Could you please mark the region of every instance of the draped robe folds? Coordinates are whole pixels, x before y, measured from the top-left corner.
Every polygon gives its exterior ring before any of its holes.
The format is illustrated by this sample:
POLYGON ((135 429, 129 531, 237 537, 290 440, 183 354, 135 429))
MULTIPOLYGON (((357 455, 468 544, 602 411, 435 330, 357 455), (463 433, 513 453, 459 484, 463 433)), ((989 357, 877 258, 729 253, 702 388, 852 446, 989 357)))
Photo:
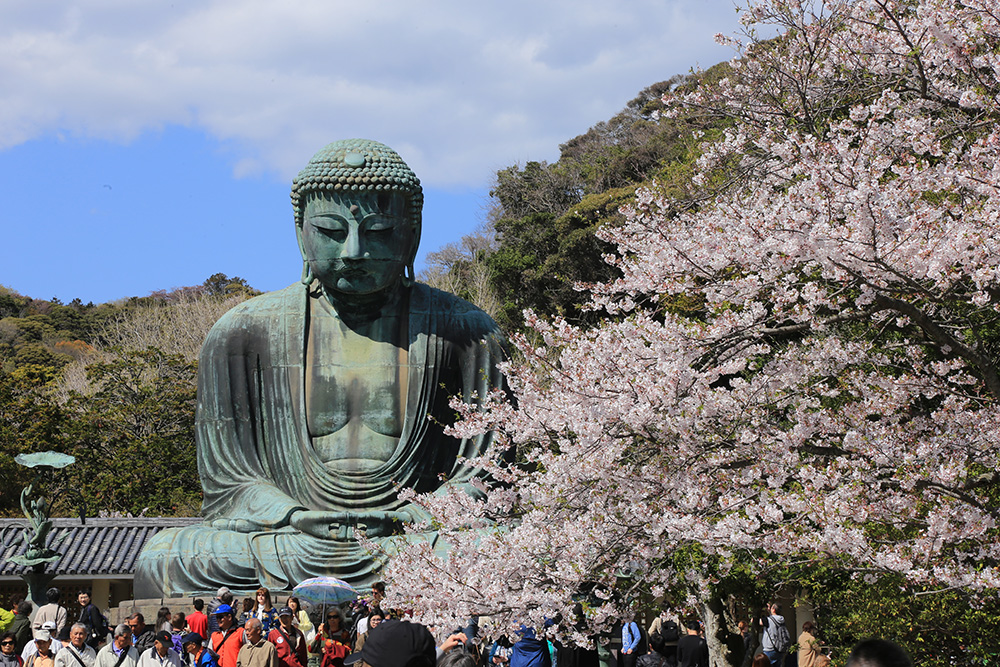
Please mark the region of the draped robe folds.
POLYGON ((302 533, 289 525, 290 515, 299 510, 358 512, 400 510, 397 487, 410 487, 422 493, 466 482, 479 471, 458 462, 458 457, 475 457, 489 445, 490 434, 462 440, 443 434, 444 425, 455 418, 448 399, 457 395, 470 404, 503 384, 497 365, 503 358, 504 340, 495 322, 480 310, 453 295, 416 283, 409 288, 409 375, 403 430, 394 454, 382 466, 370 472, 335 472, 326 467, 314 449, 307 426, 305 392, 305 345, 309 323, 308 289, 300 284, 252 299, 227 312, 211 330, 203 347, 199 366, 196 440, 199 473, 204 492, 202 524, 165 530, 152 537, 140 555, 134 585, 137 599, 211 592, 224 584, 236 592, 262 586, 285 591, 310 576, 334 575, 364 588, 378 578, 372 558, 354 539, 325 539, 302 533))

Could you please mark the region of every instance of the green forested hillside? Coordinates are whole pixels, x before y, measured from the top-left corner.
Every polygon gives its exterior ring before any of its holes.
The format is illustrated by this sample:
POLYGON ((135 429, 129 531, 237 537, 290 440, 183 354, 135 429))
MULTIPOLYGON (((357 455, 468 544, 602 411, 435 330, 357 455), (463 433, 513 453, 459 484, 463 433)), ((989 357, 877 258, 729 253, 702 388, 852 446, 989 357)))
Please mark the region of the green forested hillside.
MULTIPOLYGON (((81 491, 87 514, 107 512, 194 515, 201 505, 193 439, 197 352, 208 329, 221 314, 255 292, 242 279, 216 274, 200 285, 100 305, 39 300, 0 287, 0 478, 8 482, 0 487, 0 515, 10 516, 20 514, 18 496, 29 475, 12 460, 19 453, 50 449, 75 455, 78 461, 59 477, 66 488, 81 491)), ((74 513, 78 507, 65 493, 55 503, 56 514, 74 513)))

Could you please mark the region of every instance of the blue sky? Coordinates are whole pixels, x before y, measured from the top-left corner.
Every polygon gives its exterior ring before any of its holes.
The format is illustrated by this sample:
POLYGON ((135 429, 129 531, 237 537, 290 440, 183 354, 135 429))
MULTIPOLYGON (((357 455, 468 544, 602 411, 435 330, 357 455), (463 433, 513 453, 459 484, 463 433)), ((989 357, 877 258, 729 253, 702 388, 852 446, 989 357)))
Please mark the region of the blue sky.
POLYGON ((530 160, 556 160, 560 144, 616 113, 646 85, 729 58, 732 52, 713 43, 714 33, 735 33, 737 14, 730 0, 478 2, 208 0, 200 2, 7 0, 0 5, 0 134, 0 283, 30 297, 102 302, 200 282, 219 271, 245 278, 257 289, 274 290, 296 281, 300 270, 288 194, 291 178, 326 142, 349 137, 374 138, 395 148, 420 177, 426 191, 421 257, 480 225, 492 175, 500 168, 530 160))

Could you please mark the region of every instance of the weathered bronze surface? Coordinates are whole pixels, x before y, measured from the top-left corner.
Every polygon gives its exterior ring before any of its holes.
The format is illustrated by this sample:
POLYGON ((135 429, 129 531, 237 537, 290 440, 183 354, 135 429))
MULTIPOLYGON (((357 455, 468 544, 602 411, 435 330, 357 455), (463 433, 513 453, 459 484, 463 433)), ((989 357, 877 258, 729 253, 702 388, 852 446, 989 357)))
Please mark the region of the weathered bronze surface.
POLYGON ((38 606, 46 603, 45 590, 54 575, 46 572, 47 565, 62 559, 62 554, 54 549, 59 540, 49 545, 48 538, 53 525, 50 516, 52 504, 49 496, 42 489, 51 479, 53 472, 75 462, 75 457, 52 451, 18 454, 14 461, 23 466, 34 469, 35 473, 31 482, 23 488, 20 497, 20 505, 30 524, 22 536, 25 543, 25 554, 10 557, 9 561, 27 568, 21 575, 28 586, 30 599, 38 606))
MULTIPOLYGON (((467 482, 477 471, 459 464, 458 458, 478 455, 489 445, 489 435, 460 441, 442 433, 455 416, 448 399, 456 395, 471 403, 503 384, 497 365, 503 355, 504 340, 494 321, 476 307, 454 296, 412 281, 412 268, 421 230, 422 192, 417 178, 393 150, 375 141, 351 140, 332 143, 317 154, 293 182, 292 199, 304 267, 301 283, 251 300, 229 311, 208 334, 200 359, 197 440, 199 471, 204 492, 203 525, 164 531, 151 540, 141 556, 134 586, 138 598, 210 592, 225 584, 235 591, 257 588, 290 589, 302 579, 329 573, 364 588, 377 578, 377 565, 355 540, 356 529, 381 543, 404 523, 422 518, 419 509, 398 499, 398 489, 408 487, 424 492, 467 482)), ((433 532, 421 537, 434 542, 433 532)))

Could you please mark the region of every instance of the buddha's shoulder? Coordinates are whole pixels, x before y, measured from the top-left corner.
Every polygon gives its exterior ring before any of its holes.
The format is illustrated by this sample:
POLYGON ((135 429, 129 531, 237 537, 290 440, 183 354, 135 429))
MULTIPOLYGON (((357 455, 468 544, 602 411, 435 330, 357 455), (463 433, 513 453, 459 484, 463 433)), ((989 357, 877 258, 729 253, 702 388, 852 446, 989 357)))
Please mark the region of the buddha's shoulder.
POLYGON ((217 322, 214 329, 227 329, 237 327, 243 328, 258 325, 265 325, 278 317, 284 316, 291 312, 303 312, 306 297, 304 285, 295 284, 281 290, 261 294, 238 304, 224 314, 217 322))
POLYGON ((424 307, 433 312, 436 319, 447 327, 461 330, 470 333, 484 336, 501 335, 499 327, 495 321, 485 312, 473 304, 451 293, 420 283, 415 283, 413 287, 413 295, 411 299, 411 309, 415 307, 424 307))

